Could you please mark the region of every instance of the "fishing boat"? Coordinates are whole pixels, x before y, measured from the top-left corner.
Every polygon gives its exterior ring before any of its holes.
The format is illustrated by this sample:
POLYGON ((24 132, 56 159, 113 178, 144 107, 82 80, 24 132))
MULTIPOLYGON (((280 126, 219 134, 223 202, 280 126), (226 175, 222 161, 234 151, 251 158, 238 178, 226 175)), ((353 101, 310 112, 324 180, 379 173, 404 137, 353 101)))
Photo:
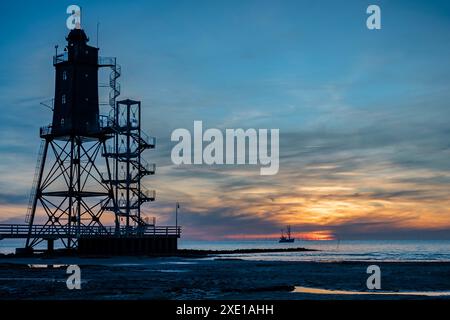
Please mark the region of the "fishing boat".
POLYGON ((287 236, 284 235, 284 231, 282 229, 281 232, 281 236, 279 240, 279 243, 293 243, 295 240, 295 238, 291 238, 291 227, 289 226, 287 226, 287 231, 286 229, 287 236))

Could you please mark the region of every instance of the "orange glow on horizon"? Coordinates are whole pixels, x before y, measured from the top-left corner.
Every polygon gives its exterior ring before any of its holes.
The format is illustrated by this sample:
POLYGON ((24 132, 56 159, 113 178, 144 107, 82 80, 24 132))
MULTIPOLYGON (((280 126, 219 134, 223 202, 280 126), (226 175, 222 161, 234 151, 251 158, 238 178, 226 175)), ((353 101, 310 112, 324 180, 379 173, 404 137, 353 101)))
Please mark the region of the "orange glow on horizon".
MULTIPOLYGON (((313 241, 327 241, 336 240, 335 236, 332 232, 328 230, 323 231, 301 232, 293 232, 290 236, 298 240, 313 241)), ((250 240, 279 239, 280 235, 281 234, 234 234, 230 235, 224 236, 224 239, 235 240, 250 240)))

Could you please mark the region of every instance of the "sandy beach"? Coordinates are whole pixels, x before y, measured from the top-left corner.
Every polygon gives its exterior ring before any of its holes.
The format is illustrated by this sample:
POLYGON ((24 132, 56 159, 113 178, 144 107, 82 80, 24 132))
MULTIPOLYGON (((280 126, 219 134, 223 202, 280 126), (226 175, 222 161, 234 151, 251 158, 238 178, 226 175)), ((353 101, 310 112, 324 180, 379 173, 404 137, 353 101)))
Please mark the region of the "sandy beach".
POLYGON ((382 290, 376 294, 367 294, 366 281, 367 277, 366 268, 374 262, 306 262, 256 261, 242 260, 231 255, 219 256, 210 255, 206 258, 187 258, 177 257, 154 258, 142 257, 86 258, 67 257, 53 258, 30 258, 4 257, 0 258, 0 299, 128 299, 132 300, 139 299, 284 299, 289 300, 308 299, 449 299, 450 279, 450 262, 375 262, 380 266, 382 273, 382 290), (66 286, 66 267, 69 263, 79 265, 82 271, 82 290, 68 290, 66 286), (305 288, 312 288, 311 292, 305 292, 305 288))

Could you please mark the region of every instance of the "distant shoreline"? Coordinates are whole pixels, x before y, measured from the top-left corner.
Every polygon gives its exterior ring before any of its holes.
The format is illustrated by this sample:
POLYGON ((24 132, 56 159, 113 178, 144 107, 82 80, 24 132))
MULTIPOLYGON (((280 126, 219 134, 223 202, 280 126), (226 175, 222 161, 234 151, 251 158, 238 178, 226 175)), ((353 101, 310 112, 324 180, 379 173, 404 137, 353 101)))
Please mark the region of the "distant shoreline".
POLYGON ((209 255, 230 254, 244 254, 267 253, 272 253, 295 252, 309 252, 320 251, 316 249, 311 249, 300 247, 296 248, 271 248, 249 249, 240 249, 218 250, 192 249, 180 249, 177 251, 183 255, 209 255))
MULTIPOLYGON (((141 255, 147 257, 204 257, 210 255, 247 254, 266 253, 301 252, 308 252, 321 251, 316 249, 311 249, 300 247, 295 248, 269 248, 239 249, 221 250, 189 249, 179 249, 175 253, 167 254, 141 255)), ((13 253, 7 254, 0 254, 0 258, 11 258, 34 257, 64 257, 68 256, 84 258, 96 257, 97 256, 81 255, 77 254, 76 252, 57 249, 54 253, 50 254, 46 253, 36 253, 29 255, 17 254, 13 253)), ((103 256, 106 257, 121 257, 119 256, 103 256)))

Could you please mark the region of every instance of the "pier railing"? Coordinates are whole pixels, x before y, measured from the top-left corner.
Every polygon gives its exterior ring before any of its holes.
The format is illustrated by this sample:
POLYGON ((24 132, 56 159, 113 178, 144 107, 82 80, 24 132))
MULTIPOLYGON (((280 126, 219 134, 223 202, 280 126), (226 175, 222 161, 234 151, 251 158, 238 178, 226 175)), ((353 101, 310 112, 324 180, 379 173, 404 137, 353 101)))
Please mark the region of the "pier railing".
MULTIPOLYGON (((124 227, 117 228, 113 226, 72 226, 38 225, 32 225, 31 230, 30 237, 47 239, 88 237, 95 236, 164 236, 175 236, 179 237, 181 234, 181 227, 177 226, 152 226, 152 225, 133 227, 128 228, 124 227)), ((29 234, 30 228, 28 224, 0 224, 0 239, 9 238, 27 238, 29 234)))

